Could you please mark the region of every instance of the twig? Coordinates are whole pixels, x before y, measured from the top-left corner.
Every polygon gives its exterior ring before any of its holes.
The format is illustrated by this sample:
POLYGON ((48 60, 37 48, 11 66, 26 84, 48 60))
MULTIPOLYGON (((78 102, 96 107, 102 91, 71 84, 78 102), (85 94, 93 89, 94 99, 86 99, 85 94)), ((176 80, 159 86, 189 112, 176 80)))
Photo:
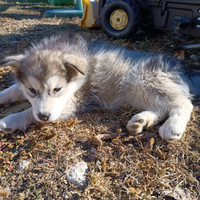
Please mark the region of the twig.
MULTIPOLYGON (((100 125, 92 119, 89 114, 90 113, 87 114, 91 121, 97 125, 100 125)), ((109 133, 113 133, 107 130, 103 127, 101 128, 103 128, 105 132, 109 133)))
POLYGON ((5 148, 6 145, 2 145, 4 146, 1 146, 0 151, 4 148, 5 148))
POLYGON ((152 154, 147 153, 145 154, 156 160, 158 160, 158 159, 151 155, 152 154))
POLYGON ((21 130, 24 134, 27 139, 29 140, 29 138, 27 134, 24 130, 21 130))
POLYGON ((66 176, 66 174, 62 175, 54 184, 58 184, 58 183, 62 178, 66 176))
MULTIPOLYGON (((20 133, 18 132, 22 131, 27 139, 29 139, 29 138, 26 132, 22 129, 18 130, 15 134, 20 133)), ((25 128, 26 129, 30 128, 35 125, 30 125, 25 128)))
POLYGON ((56 167, 53 163, 47 160, 43 159, 40 160, 42 160, 49 163, 50 164, 54 167, 56 167))
POLYGON ((177 188, 177 186, 178 188, 180 184, 181 186, 181 184, 183 181, 184 180, 180 181, 179 185, 178 183, 177 185, 174 189, 174 192, 177 188))
POLYGON ((0 159, 2 159, 6 161, 9 165, 10 171, 12 170, 11 164, 10 161, 9 161, 6 159, 0 156, 0 159))
POLYGON ((161 179, 171 176, 178 174, 179 173, 172 173, 174 174, 165 175, 161 177, 158 177, 158 179, 161 179))
POLYGON ((144 149, 142 142, 136 137, 135 136, 136 141, 140 143, 141 148, 144 149))

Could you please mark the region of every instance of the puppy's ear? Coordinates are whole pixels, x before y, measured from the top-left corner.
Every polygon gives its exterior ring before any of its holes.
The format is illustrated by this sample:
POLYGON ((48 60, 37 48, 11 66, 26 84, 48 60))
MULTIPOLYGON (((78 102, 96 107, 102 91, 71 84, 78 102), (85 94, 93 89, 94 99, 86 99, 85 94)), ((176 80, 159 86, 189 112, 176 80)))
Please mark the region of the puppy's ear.
POLYGON ((85 74, 87 67, 88 64, 86 59, 84 58, 79 58, 78 56, 72 55, 66 55, 63 60, 63 64, 67 70, 75 70, 75 72, 78 72, 82 74, 82 75, 86 75, 85 74))
POLYGON ((10 66, 12 70, 12 71, 16 73, 20 67, 23 59, 25 58, 25 55, 24 55, 20 54, 22 55, 10 56, 9 56, 0 61, 0 65, 1 67, 5 67, 10 66))

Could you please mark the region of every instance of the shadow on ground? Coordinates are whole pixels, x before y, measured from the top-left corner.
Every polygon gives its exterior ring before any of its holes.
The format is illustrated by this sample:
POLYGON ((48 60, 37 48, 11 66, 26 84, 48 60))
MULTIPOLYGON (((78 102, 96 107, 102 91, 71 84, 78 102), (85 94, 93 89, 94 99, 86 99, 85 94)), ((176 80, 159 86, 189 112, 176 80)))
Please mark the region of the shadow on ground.
MULTIPOLYGON (((1 33, 1 29, 0 32, 1 35, 0 40, 0 57, 2 57, 2 54, 9 55, 7 54, 19 53, 29 46, 31 43, 36 42, 45 37, 51 36, 51 35, 56 33, 68 31, 72 32, 76 32, 80 31, 80 29, 77 24, 72 24, 63 22, 57 25, 55 24, 33 24, 31 28, 31 24, 27 25, 27 28, 16 28, 16 33, 5 34, 1 33)), ((49 19, 48 18, 47 23, 51 20, 49 19)), ((21 22, 23 25, 23 19, 21 22)), ((46 20, 43 21, 46 22, 46 20)))
POLYGON ((67 8, 71 6, 55 6, 48 4, 45 2, 35 3, 27 2, 27 1, 23 3, 24 2, 12 1, 0 1, 0 16, 3 17, 11 17, 17 20, 26 19, 39 19, 43 17, 43 13, 48 10, 64 8, 67 8))

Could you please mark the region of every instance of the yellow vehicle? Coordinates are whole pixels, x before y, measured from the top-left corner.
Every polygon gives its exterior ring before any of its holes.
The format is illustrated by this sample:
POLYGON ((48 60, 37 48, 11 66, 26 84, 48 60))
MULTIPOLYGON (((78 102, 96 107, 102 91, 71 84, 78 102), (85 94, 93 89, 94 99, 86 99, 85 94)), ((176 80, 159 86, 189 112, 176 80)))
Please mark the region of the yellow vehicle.
POLYGON ((96 26, 102 26, 102 30, 110 37, 117 38, 124 38, 135 33, 139 27, 143 30, 147 32, 152 32, 152 30, 175 31, 179 32, 180 34, 184 34, 196 37, 200 37, 200 1, 196 0, 84 0, 84 12, 83 16, 82 21, 79 26, 83 27, 88 28, 96 26))

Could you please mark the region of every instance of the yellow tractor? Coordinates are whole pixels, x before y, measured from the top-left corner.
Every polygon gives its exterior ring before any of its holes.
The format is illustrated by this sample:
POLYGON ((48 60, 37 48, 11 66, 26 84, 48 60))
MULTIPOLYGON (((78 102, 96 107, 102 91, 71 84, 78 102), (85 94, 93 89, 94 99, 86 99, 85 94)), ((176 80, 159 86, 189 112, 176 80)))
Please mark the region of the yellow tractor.
POLYGON ((129 36, 133 34, 137 31, 139 27, 143 30, 147 32, 152 32, 153 30, 174 31, 184 34, 196 37, 200 37, 200 1, 194 0, 84 0, 84 10, 82 20, 79 26, 84 28, 88 28, 98 26, 102 26, 102 30, 110 37, 117 38, 124 38, 129 36))

